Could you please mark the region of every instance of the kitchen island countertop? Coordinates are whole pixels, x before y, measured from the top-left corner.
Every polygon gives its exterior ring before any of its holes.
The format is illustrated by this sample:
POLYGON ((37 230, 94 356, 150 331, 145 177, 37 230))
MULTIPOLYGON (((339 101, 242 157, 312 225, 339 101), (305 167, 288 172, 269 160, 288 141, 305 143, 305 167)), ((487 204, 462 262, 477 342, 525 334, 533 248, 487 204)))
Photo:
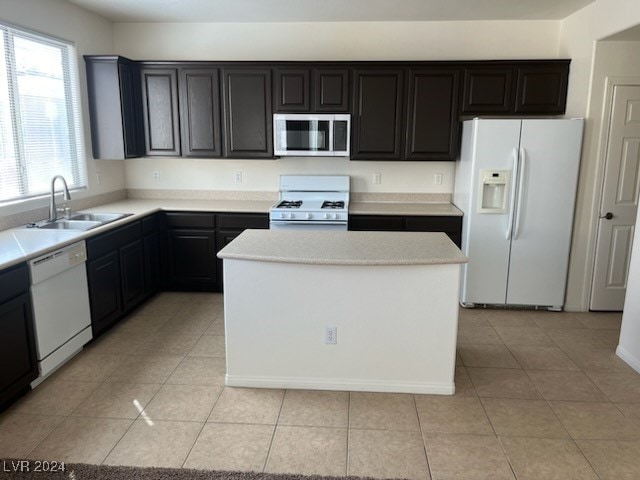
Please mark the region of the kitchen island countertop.
POLYGON ((219 258, 241 260, 318 265, 422 265, 466 263, 467 259, 446 234, 438 232, 402 232, 308 231, 246 230, 218 253, 219 258))

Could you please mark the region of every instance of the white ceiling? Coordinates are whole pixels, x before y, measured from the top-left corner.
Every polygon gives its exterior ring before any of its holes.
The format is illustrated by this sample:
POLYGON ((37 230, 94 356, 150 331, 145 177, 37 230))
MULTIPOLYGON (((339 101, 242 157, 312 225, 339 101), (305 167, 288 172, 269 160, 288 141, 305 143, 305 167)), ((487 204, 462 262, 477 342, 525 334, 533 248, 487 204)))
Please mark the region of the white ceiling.
POLYGON ((376 21, 521 20, 558 20, 566 17, 596 0, 67 0, 115 22, 307 22, 311 21, 332 22, 376 21))

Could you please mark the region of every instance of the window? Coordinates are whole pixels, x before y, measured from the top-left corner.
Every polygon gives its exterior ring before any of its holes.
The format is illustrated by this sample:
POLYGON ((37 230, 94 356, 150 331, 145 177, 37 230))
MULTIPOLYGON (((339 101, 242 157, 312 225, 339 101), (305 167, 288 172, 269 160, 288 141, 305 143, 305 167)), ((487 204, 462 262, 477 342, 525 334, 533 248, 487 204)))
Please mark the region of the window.
POLYGON ((75 48, 67 42, 22 30, 0 23, 0 203, 18 200, 45 194, 49 191, 51 178, 58 173, 64 176, 70 189, 86 188, 86 167, 77 83, 77 70, 75 48))

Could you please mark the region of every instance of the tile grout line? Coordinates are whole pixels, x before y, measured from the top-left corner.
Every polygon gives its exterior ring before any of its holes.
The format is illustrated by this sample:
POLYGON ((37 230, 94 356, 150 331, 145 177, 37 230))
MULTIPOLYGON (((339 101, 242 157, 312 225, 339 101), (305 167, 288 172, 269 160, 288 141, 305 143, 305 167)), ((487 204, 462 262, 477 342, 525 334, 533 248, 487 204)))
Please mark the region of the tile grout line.
MULTIPOLYGON (((423 451, 425 455, 425 459, 427 463, 427 470, 430 479, 435 478, 432 471, 426 444, 425 433, 422 428, 420 417, 417 406, 416 394, 412 394, 413 402, 417 417, 418 421, 418 425, 422 442, 423 451)), ((455 366, 454 368, 454 377, 455 375, 455 366)))
POLYGON ((274 423, 271 439, 269 443, 269 447, 267 451, 267 455, 265 457, 264 464, 263 462, 262 472, 265 472, 267 466, 270 458, 272 448, 279 422, 281 414, 284 404, 288 390, 289 389, 285 389, 280 407, 278 413, 275 424, 274 423))

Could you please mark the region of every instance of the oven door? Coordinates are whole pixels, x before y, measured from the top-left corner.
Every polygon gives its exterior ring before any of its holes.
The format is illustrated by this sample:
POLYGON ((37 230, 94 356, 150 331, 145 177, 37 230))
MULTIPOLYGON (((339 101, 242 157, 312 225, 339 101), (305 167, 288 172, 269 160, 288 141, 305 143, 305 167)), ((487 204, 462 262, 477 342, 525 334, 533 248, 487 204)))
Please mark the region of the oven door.
POLYGON ((300 221, 284 221, 272 220, 270 223, 270 229, 275 230, 335 230, 347 231, 348 227, 347 223, 343 222, 322 222, 314 221, 310 222, 300 221))

